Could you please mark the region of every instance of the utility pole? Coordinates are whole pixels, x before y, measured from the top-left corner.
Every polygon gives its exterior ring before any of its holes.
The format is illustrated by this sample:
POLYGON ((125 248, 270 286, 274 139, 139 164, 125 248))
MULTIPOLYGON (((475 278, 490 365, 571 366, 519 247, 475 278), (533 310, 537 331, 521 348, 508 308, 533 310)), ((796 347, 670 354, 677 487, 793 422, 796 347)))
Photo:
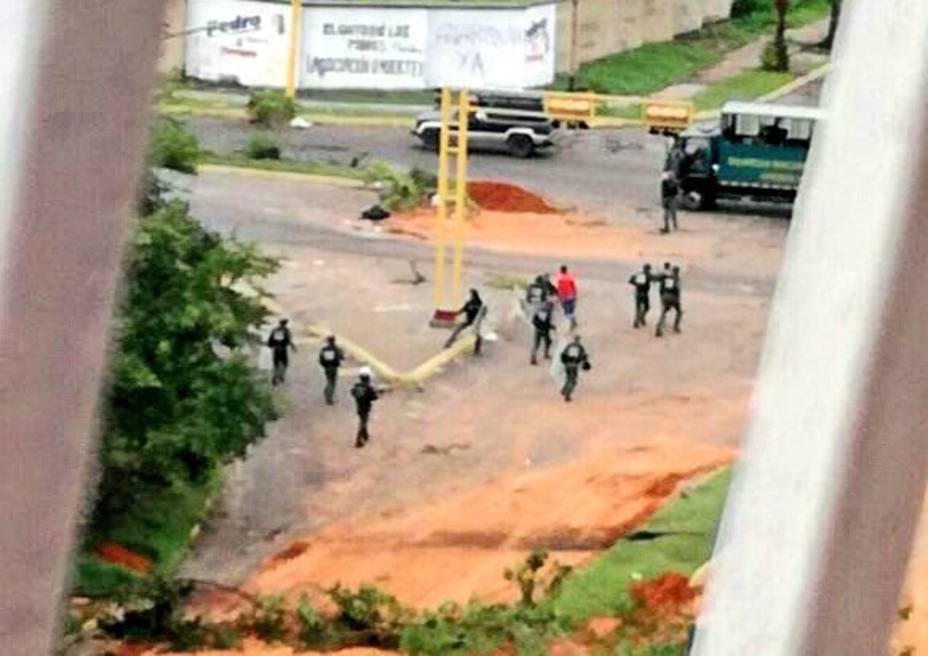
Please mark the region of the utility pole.
POLYGON ((578 24, 579 0, 571 0, 572 4, 571 19, 571 29, 570 59, 569 91, 576 91, 576 77, 578 66, 577 54, 578 24))
POLYGON ((286 79, 286 96, 290 98, 294 98, 296 90, 299 52, 302 30, 302 0, 291 0, 292 4, 291 9, 291 28, 289 50, 287 62, 286 79))

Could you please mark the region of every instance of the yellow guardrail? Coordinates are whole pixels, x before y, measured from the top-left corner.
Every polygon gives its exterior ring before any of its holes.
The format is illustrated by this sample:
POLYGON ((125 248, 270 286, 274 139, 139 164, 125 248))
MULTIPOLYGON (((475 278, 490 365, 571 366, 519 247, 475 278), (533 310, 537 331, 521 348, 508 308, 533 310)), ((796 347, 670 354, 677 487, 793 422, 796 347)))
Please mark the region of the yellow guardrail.
POLYGON ((657 131, 668 131, 679 132, 685 130, 693 121, 695 114, 695 105, 692 101, 670 100, 653 98, 642 101, 642 108, 641 119, 650 130, 657 131))

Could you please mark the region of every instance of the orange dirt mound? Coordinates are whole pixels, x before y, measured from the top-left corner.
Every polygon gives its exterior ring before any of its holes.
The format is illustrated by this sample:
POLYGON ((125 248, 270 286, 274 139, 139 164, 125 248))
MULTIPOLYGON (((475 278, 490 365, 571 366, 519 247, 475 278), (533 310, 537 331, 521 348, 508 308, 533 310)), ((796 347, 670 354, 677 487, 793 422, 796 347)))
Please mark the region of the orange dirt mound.
POLYGON ((480 207, 484 209, 505 212, 546 214, 557 213, 558 209, 549 205, 539 196, 521 187, 511 184, 487 181, 477 181, 468 184, 468 193, 472 200, 480 207))
POLYGON ((696 592, 689 585, 689 579, 681 574, 675 573, 667 573, 655 579, 640 582, 632 585, 631 593, 636 602, 648 613, 661 613, 672 614, 682 611, 696 596, 696 592))
POLYGON ((143 573, 147 573, 151 570, 152 566, 150 559, 117 544, 111 543, 106 543, 96 547, 95 552, 101 559, 109 563, 119 565, 143 573))

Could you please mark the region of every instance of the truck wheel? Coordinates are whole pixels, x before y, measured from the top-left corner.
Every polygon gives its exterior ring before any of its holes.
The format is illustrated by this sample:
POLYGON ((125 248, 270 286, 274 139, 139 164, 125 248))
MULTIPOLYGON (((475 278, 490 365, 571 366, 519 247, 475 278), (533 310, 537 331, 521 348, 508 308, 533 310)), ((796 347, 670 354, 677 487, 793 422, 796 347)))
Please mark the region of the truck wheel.
POLYGON ((521 134, 515 134, 507 138, 507 146, 509 153, 518 158, 528 158, 534 153, 534 145, 532 141, 528 136, 521 134))
POLYGON ((685 210, 692 211, 706 211, 714 209, 716 205, 715 194, 702 190, 692 190, 682 195, 681 205, 685 210))
POLYGON ((438 130, 434 129, 427 129, 422 133, 421 138, 423 144, 426 150, 429 150, 434 152, 438 152, 440 147, 440 135, 438 130))

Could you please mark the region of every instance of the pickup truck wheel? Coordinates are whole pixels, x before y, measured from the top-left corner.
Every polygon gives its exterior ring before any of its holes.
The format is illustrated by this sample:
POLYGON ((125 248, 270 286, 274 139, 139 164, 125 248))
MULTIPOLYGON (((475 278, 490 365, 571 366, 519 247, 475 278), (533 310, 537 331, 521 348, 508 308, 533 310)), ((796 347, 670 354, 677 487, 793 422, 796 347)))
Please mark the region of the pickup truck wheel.
POLYGON ((440 143, 440 135, 438 129, 427 129, 422 133, 421 138, 423 144, 426 150, 437 152, 439 151, 440 143))
POLYGON ((529 136, 522 134, 516 134, 508 137, 507 142, 507 146, 509 153, 518 158, 528 158, 534 153, 534 144, 529 136))

